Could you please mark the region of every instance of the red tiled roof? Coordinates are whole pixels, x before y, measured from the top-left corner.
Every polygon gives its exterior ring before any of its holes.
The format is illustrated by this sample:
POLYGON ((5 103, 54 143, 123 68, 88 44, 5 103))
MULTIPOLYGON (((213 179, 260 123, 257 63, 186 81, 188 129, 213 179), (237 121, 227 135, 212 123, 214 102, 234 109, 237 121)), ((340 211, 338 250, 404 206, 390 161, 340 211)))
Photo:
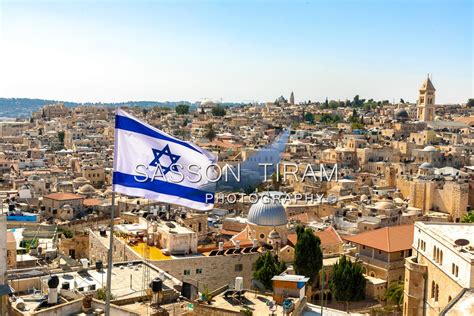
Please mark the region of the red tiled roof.
POLYGON ((58 201, 64 200, 68 200, 83 199, 84 197, 84 196, 76 194, 64 192, 59 192, 55 193, 52 193, 48 195, 44 196, 44 198, 47 198, 55 200, 60 200, 58 201))
MULTIPOLYGON (((326 246, 344 242, 343 241, 335 229, 331 226, 329 226, 326 230, 322 231, 316 231, 315 230, 314 235, 320 238, 321 242, 321 246, 326 246)), ((293 247, 295 246, 297 241, 297 237, 296 233, 293 233, 288 235, 288 241, 293 247)))
POLYGON ((240 233, 240 231, 236 231, 224 229, 222 229, 221 228, 220 233, 224 235, 228 235, 232 236, 236 235, 240 233))
POLYGON ((308 223, 314 220, 315 218, 316 217, 307 212, 303 213, 302 213, 295 215, 292 216, 288 219, 297 220, 303 223, 308 223))
POLYGON ((403 225, 401 226, 385 227, 365 232, 349 237, 344 237, 344 240, 369 247, 387 252, 395 252, 410 249, 413 242, 414 229, 414 225, 403 225))
POLYGON ((84 205, 87 206, 98 206, 102 204, 100 200, 92 198, 90 199, 85 199, 83 202, 84 205))

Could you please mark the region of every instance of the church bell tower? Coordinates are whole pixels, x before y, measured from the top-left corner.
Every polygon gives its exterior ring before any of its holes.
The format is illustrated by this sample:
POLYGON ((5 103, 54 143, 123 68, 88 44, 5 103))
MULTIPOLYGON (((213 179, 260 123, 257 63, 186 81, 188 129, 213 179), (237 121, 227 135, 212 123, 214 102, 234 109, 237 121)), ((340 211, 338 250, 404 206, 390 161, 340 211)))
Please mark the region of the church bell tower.
POLYGON ((419 95, 417 103, 417 115, 418 121, 424 121, 422 122, 430 121, 434 121, 435 107, 435 92, 436 90, 433 85, 429 76, 429 74, 426 79, 423 83, 419 90, 419 95))

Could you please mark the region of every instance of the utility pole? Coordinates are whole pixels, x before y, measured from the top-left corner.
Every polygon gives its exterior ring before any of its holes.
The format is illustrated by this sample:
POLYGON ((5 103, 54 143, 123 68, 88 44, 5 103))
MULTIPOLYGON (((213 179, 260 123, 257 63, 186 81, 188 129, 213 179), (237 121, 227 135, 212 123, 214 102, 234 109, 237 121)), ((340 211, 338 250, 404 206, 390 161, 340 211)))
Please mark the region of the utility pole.
POLYGON ((320 301, 321 309, 321 313, 320 311, 321 316, 323 315, 323 310, 324 298, 323 300, 324 292, 324 267, 323 265, 321 276, 321 290, 320 297, 321 303, 320 301))

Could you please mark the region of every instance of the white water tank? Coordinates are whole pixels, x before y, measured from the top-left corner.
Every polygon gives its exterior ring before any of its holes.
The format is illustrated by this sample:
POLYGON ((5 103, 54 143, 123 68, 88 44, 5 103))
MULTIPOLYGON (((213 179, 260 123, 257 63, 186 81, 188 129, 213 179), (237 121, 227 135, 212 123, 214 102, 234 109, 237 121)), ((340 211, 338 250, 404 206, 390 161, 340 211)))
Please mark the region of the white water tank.
POLYGON ((240 242, 238 239, 236 242, 236 249, 240 249, 240 242))
POLYGON ((235 289, 236 291, 240 291, 243 290, 243 277, 236 277, 235 280, 235 289))
POLYGON ((257 247, 258 243, 257 239, 253 239, 252 242, 252 247, 255 248, 257 247))
POLYGON ((86 258, 81 258, 80 261, 82 265, 83 270, 84 269, 88 269, 89 265, 89 260, 86 258))
POLYGON ((54 276, 50 277, 47 283, 48 285, 48 304, 57 304, 58 300, 58 291, 59 279, 57 276, 54 276))
POLYGON ((219 245, 219 251, 223 251, 224 249, 224 243, 223 242, 219 242, 218 247, 219 245))
POLYGON ((15 302, 16 304, 16 308, 21 311, 24 311, 26 308, 26 306, 23 299, 22 298, 18 298, 15 302))

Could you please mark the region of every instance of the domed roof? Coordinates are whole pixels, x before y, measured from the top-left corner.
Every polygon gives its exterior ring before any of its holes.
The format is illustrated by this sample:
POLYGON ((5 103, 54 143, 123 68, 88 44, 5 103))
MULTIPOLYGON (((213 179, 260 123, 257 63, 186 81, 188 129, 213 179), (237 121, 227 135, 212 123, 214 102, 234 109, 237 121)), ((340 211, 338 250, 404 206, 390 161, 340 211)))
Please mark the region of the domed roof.
POLYGON ((200 104, 200 106, 209 107, 214 106, 215 104, 212 100, 206 99, 207 100, 203 100, 200 104))
POLYGON ((90 181, 83 177, 78 177, 72 181, 75 183, 86 183, 90 182, 90 181))
POLYGON ((433 146, 426 146, 423 150, 423 151, 428 152, 432 152, 437 151, 435 147, 433 146))
POLYGON ((394 199, 394 202, 397 204, 403 204, 406 202, 404 200, 398 197, 394 199))
POLYGON ((388 201, 381 201, 376 203, 375 204, 375 209, 382 210, 386 210, 393 209, 394 207, 393 203, 388 201))
POLYGON ((81 193, 94 193, 96 190, 93 186, 89 184, 85 184, 85 185, 79 188, 78 192, 81 193))
POLYGON ((69 210, 73 208, 68 204, 66 204, 61 207, 61 208, 66 210, 70 209, 69 210))
POLYGON ((280 238, 280 237, 279 233, 275 230, 274 229, 269 233, 268 237, 271 239, 275 239, 280 238))
POLYGON ((400 120, 404 120, 409 118, 409 116, 408 112, 404 109, 400 109, 395 112, 395 118, 400 120))
POLYGON ((422 163, 419 167, 419 169, 431 169, 433 168, 432 164, 428 163, 429 162, 426 162, 422 163))
POLYGON ((259 226, 281 226, 287 224, 287 216, 284 208, 278 200, 271 198, 266 198, 261 196, 257 202, 251 206, 247 218, 247 222, 259 226))
POLYGON ((37 181, 41 180, 41 177, 37 175, 30 175, 32 176, 28 177, 28 181, 37 181))

